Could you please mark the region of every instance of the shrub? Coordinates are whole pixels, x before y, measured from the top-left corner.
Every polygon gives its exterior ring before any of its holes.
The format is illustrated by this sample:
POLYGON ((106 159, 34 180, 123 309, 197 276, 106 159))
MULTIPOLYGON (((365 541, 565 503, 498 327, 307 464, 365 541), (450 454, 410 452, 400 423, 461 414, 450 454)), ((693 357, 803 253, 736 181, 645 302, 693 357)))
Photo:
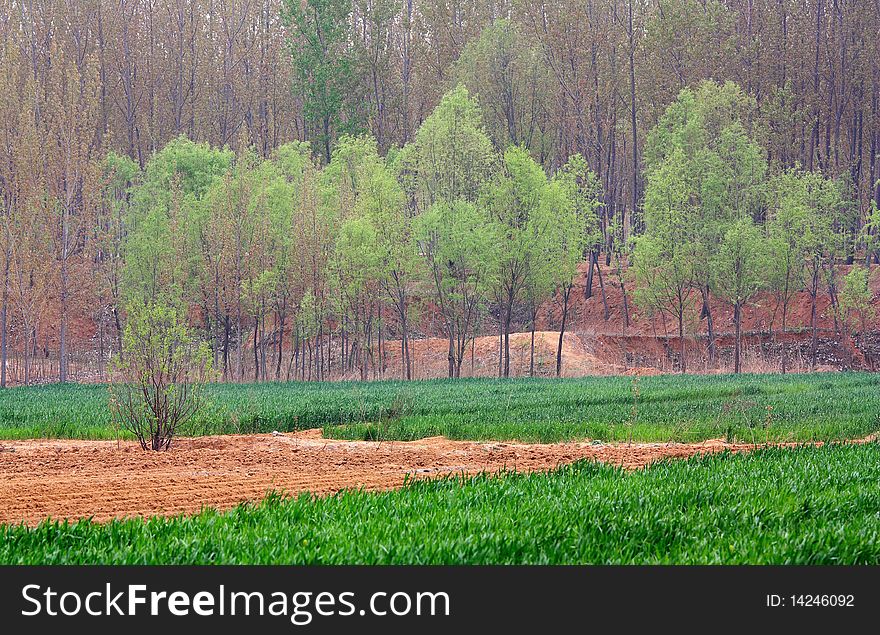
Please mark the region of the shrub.
POLYGON ((113 361, 110 389, 110 409, 115 425, 134 434, 144 449, 168 450, 176 433, 185 428, 203 404, 202 388, 211 372, 210 352, 206 343, 197 340, 176 309, 160 302, 154 302, 146 305, 136 304, 129 307, 121 354, 113 361))

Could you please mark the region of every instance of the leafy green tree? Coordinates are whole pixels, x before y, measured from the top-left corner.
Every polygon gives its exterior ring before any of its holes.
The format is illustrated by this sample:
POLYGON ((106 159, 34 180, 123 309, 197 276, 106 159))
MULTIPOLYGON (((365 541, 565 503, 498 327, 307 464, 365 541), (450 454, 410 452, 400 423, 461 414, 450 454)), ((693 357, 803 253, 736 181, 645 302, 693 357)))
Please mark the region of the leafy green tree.
POLYGON ((834 260, 842 245, 835 220, 843 206, 843 199, 837 184, 819 173, 793 169, 782 174, 774 179, 771 189, 773 195, 771 208, 768 212, 771 243, 776 251, 776 266, 790 267, 779 256, 787 257, 786 252, 791 249, 791 276, 786 275, 783 279, 794 281, 796 272, 803 272, 802 285, 811 298, 811 366, 815 367, 817 359, 817 337, 818 327, 817 304, 822 276, 829 262, 834 260), (802 271, 799 263, 803 263, 802 271))
POLYGON ((127 307, 127 321, 124 333, 122 354, 115 358, 110 393, 110 408, 115 424, 136 436, 144 450, 168 450, 175 436, 190 423, 203 405, 202 386, 209 380, 211 371, 209 346, 198 339, 186 323, 183 309, 152 300, 145 304, 134 302, 127 307))
POLYGON ((742 329, 742 308, 756 293, 767 285, 768 255, 765 237, 749 216, 745 216, 728 226, 722 239, 719 251, 712 257, 711 268, 713 276, 712 283, 719 296, 731 303, 734 309, 735 343, 734 358, 734 373, 741 373, 742 329))
POLYGON ((360 355, 360 378, 365 381, 368 377, 369 363, 376 367, 372 335, 374 323, 378 309, 381 259, 377 246, 378 238, 375 226, 367 217, 354 217, 344 220, 340 227, 336 240, 334 254, 330 261, 330 267, 334 288, 338 291, 343 312, 352 317, 355 327, 357 349, 360 355))
POLYGON ((408 212, 404 192, 395 175, 397 168, 394 156, 390 162, 372 164, 366 182, 360 203, 362 213, 371 220, 377 231, 377 249, 380 259, 380 281, 386 297, 394 308, 399 329, 402 365, 402 377, 412 379, 412 355, 410 349, 410 329, 409 316, 412 287, 423 273, 413 233, 413 218, 408 212))
POLYGON ((682 150, 676 147, 670 155, 650 172, 646 181, 644 208, 645 233, 635 240, 631 275, 637 286, 634 296, 635 302, 650 314, 658 313, 669 316, 676 321, 679 340, 681 370, 685 373, 687 366, 685 318, 693 297, 695 272, 691 227, 691 183, 678 166, 686 160, 682 150))
POLYGON ((438 201, 444 201, 451 204, 456 201, 476 202, 485 183, 492 175, 496 162, 496 155, 491 141, 485 132, 479 107, 462 84, 445 95, 431 114, 420 126, 412 143, 406 146, 402 152, 401 163, 402 179, 415 207, 416 212, 422 212, 438 201))
POLYGON ((730 225, 745 217, 756 218, 762 209, 767 165, 763 150, 753 139, 747 127, 757 104, 734 83, 717 84, 711 81, 704 81, 694 90, 684 88, 648 136, 646 150, 647 174, 663 163, 667 170, 677 170, 688 190, 687 213, 690 225, 687 240, 692 251, 693 267, 693 284, 702 297, 702 315, 707 321, 710 360, 715 357, 715 342, 713 321, 709 300, 714 276, 712 262, 730 225), (674 152, 675 160, 669 161, 674 152))
POLYGON ((563 343, 566 330, 571 294, 578 276, 580 264, 584 262, 588 248, 601 240, 601 231, 597 211, 600 205, 601 184, 595 174, 590 171, 584 158, 578 154, 572 156, 547 184, 541 201, 540 214, 549 220, 545 227, 547 237, 545 242, 551 250, 552 256, 551 276, 557 297, 561 302, 560 330, 556 356, 556 374, 561 377, 563 343))
POLYGON ((232 152, 213 149, 207 144, 197 144, 182 136, 169 143, 146 164, 142 181, 133 193, 131 205, 126 220, 127 233, 124 246, 126 257, 123 273, 123 297, 127 303, 135 300, 145 303, 161 300, 174 305, 184 298, 189 281, 188 268, 192 261, 192 227, 190 221, 192 208, 204 198, 214 181, 228 170, 232 161, 232 152))
POLYGON ((539 288, 548 284, 543 267, 537 262, 546 256, 542 244, 548 222, 541 218, 541 199, 547 185, 547 179, 543 170, 524 149, 511 145, 504 153, 500 169, 492 180, 485 186, 481 197, 495 229, 498 244, 504 247, 499 256, 497 298, 500 310, 501 336, 503 340, 503 377, 510 377, 510 333, 514 310, 529 282, 530 271, 536 277, 532 288, 537 294, 539 288), (534 271, 531 261, 535 260, 534 271))
MULTIPOLYGON (((295 334, 299 307, 304 291, 304 271, 301 263, 308 256, 309 246, 305 240, 303 229, 308 201, 312 196, 315 167, 312 159, 310 146, 302 142, 291 142, 276 149, 270 158, 279 173, 267 187, 267 201, 271 212, 272 266, 275 278, 275 292, 272 300, 276 321, 275 380, 281 380, 285 337, 288 325, 292 319, 295 334)), ((295 341, 291 348, 297 347, 295 341)))
MULTIPOLYGON (((539 310, 544 303, 550 299, 556 287, 556 281, 559 264, 560 248, 559 242, 553 229, 557 220, 549 207, 540 204, 529 220, 526 230, 529 236, 530 247, 523 289, 523 295, 528 313, 530 328, 530 347, 529 376, 535 376, 535 341, 536 323, 539 310)), ((546 195, 542 191, 542 198, 546 195)))
MULTIPOLYGON (((383 160, 379 157, 376 140, 368 136, 357 137, 343 136, 334 150, 332 160, 320 175, 322 204, 325 218, 333 230, 333 248, 329 257, 332 284, 338 292, 341 303, 337 303, 343 323, 351 325, 353 352, 349 359, 349 366, 353 365, 356 354, 362 378, 366 376, 370 363, 376 368, 376 351, 373 345, 373 329, 378 328, 381 343, 380 295, 383 272, 383 254, 379 253, 379 232, 377 218, 390 212, 391 208, 402 205, 402 194, 395 180, 386 170, 383 160)), ((383 368, 380 349, 379 368, 383 368)), ((349 333, 347 327, 343 332, 345 338, 349 333)))
POLYGON ((332 143, 340 133, 358 133, 360 123, 357 116, 354 70, 356 60, 350 46, 353 39, 351 14, 353 4, 344 0, 284 0, 283 18, 291 31, 289 43, 296 81, 296 89, 303 99, 303 114, 310 127, 317 151, 321 152, 327 164, 331 161, 332 143))
MULTIPOLYGON (((870 266, 872 258, 877 259, 880 246, 880 207, 876 200, 872 200, 865 221, 862 231, 860 235, 860 240, 865 250, 865 262, 866 266, 870 266)), ((878 187, 880 187, 880 181, 878 181, 878 187)))
POLYGON ((876 316, 876 311, 873 306, 874 297, 869 285, 870 271, 869 267, 853 266, 843 281, 839 301, 844 342, 848 341, 853 333, 858 329, 859 333, 859 340, 863 341, 868 329, 868 325, 876 316))
POLYGON ((479 316, 485 305, 489 291, 496 285, 498 245, 495 228, 484 210, 464 201, 442 202, 437 203, 415 219, 413 230, 428 267, 436 303, 439 308, 448 340, 448 377, 460 377, 467 342, 473 340, 479 316))
POLYGON ((808 208, 799 202, 796 195, 796 177, 794 173, 787 172, 773 178, 768 187, 770 212, 767 219, 768 245, 772 255, 768 262, 769 286, 776 298, 776 312, 782 307, 782 333, 786 332, 788 325, 788 308, 792 299, 796 293, 804 288, 804 255, 802 251, 803 234, 808 222, 808 208))

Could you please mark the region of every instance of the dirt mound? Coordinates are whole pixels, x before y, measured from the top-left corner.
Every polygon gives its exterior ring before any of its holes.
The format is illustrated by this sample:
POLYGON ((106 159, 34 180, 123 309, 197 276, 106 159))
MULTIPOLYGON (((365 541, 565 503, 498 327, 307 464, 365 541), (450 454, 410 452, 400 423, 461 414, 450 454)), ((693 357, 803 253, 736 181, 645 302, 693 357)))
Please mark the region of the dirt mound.
MULTIPOLYGON (((582 338, 574 333, 566 333, 563 342, 563 376, 604 375, 617 371, 617 366, 602 361, 582 338)), ((448 340, 440 338, 425 338, 411 341, 414 377, 420 379, 448 377, 448 340)), ((465 377, 498 377, 500 338, 496 335, 479 337, 467 348, 460 374, 465 377)), ((559 335, 558 331, 536 331, 535 336, 534 366, 536 376, 555 376, 557 347, 559 335)), ((531 332, 520 332, 510 334, 511 364, 511 376, 529 376, 531 357, 531 332)), ((401 357, 399 343, 391 340, 387 345, 385 354, 386 376, 400 377, 401 357)))
POLYGON ((586 442, 554 444, 487 443, 452 441, 439 437, 410 442, 359 442, 322 439, 319 430, 291 434, 206 437, 182 440, 169 452, 144 452, 133 442, 36 440, 4 442, 6 451, 0 453, 0 524, 23 523, 33 525, 46 518, 65 519, 91 518, 98 521, 127 517, 194 513, 205 507, 227 509, 245 501, 259 501, 271 490, 294 494, 309 492, 324 496, 348 487, 381 490, 400 487, 406 477, 429 478, 451 474, 468 474, 505 469, 524 471, 546 470, 580 459, 592 459, 636 469, 664 457, 684 457, 729 449, 740 452, 754 446, 726 444, 722 439, 695 444, 594 444, 586 442))

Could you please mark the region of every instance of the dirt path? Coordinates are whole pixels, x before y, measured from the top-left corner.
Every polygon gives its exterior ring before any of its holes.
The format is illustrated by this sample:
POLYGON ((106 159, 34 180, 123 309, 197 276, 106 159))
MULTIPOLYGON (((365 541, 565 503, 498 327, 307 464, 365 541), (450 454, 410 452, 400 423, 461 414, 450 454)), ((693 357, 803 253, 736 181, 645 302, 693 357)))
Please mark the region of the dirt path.
POLYGON ((726 449, 743 450, 753 446, 728 444, 716 439, 697 444, 597 444, 583 443, 533 444, 452 441, 439 437, 410 442, 355 442, 323 439, 319 430, 280 435, 236 435, 183 439, 169 452, 143 452, 136 443, 107 441, 43 440, 3 441, 0 453, 0 523, 36 523, 47 517, 72 519, 90 517, 99 522, 116 517, 167 515, 196 512, 206 506, 225 510, 243 501, 259 501, 269 490, 329 494, 344 488, 387 489, 401 486, 407 474, 422 477, 512 469, 520 471, 544 470, 585 457, 635 469, 663 457, 683 457, 726 449))

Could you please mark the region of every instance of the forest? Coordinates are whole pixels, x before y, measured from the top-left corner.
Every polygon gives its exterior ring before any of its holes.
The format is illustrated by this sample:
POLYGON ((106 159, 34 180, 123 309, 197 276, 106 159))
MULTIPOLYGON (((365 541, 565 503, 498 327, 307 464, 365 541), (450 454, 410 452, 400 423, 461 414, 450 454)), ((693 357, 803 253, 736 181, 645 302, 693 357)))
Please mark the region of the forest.
POLYGON ((418 2, 407 0, 0 0, 0 205, 3 282, 0 312, 0 381, 30 384, 48 359, 55 380, 67 382, 71 358, 91 359, 100 372, 122 348, 126 322, 140 311, 164 307, 192 327, 209 348, 214 368, 225 381, 318 380, 350 373, 362 378, 412 377, 412 339, 442 336, 448 343, 448 376, 457 378, 477 335, 498 336, 498 376, 510 375, 510 333, 534 330, 541 306, 558 305, 556 373, 561 373, 563 336, 579 271, 623 292, 625 330, 630 307, 669 319, 679 334, 678 368, 687 370, 686 341, 698 316, 711 358, 716 354, 711 298, 733 307, 735 331, 734 371, 741 370, 742 311, 760 292, 774 298, 783 332, 793 294, 808 293, 812 363, 815 367, 819 295, 830 297, 835 328, 848 338, 876 329, 870 278, 880 260, 880 2, 876 0, 648 0, 418 2), (399 350, 400 369, 384 363, 389 345, 399 350))

